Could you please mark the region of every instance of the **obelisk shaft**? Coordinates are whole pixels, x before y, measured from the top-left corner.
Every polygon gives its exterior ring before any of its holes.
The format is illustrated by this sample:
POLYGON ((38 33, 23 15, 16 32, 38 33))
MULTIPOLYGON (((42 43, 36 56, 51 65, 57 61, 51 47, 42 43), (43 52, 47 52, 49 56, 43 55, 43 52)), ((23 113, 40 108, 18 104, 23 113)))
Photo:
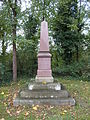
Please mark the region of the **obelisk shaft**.
POLYGON ((44 81, 49 82, 53 82, 52 72, 51 67, 51 54, 49 52, 49 46, 48 31, 48 25, 46 21, 44 21, 41 23, 41 27, 40 40, 40 49, 38 55, 38 67, 36 79, 37 82, 41 82, 44 81))
POLYGON ((47 22, 43 21, 41 24, 41 28, 40 39, 40 51, 49 51, 49 46, 48 33, 48 26, 47 22))

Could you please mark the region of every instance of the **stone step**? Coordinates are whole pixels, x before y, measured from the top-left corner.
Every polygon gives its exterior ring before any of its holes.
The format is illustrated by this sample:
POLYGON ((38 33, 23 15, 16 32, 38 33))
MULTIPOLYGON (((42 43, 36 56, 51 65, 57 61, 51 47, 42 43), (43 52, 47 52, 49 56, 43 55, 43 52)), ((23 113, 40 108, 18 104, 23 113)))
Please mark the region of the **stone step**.
POLYGON ((75 100, 74 99, 69 97, 69 98, 53 99, 28 99, 22 98, 24 99, 18 98, 16 98, 13 102, 14 106, 23 105, 55 105, 66 106, 64 105, 69 106, 67 105, 71 106, 75 105, 75 100))
POLYGON ((28 90, 24 90, 20 91, 20 93, 19 94, 21 98, 30 98, 31 100, 31 98, 35 99, 40 98, 44 99, 51 98, 51 99, 55 98, 59 99, 57 98, 65 98, 69 97, 69 93, 65 90, 56 91, 54 90, 33 90, 31 91, 27 89, 28 90))
POLYGON ((53 90, 57 90, 55 91, 61 90, 61 84, 59 83, 31 83, 28 85, 28 89, 31 90, 45 90, 43 89, 50 90, 50 89, 53 90))

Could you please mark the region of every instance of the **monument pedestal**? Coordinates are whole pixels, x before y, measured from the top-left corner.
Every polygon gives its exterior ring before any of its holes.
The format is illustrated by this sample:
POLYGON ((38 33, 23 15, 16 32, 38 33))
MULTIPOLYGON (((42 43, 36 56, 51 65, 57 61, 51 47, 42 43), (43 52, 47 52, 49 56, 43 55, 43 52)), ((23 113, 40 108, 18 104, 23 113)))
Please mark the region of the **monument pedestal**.
POLYGON ((36 79, 35 81, 38 82, 44 82, 42 81, 47 82, 53 82, 52 72, 51 67, 51 53, 50 55, 49 51, 39 51, 37 58, 38 56, 38 67, 36 79))
POLYGON ((74 99, 70 97, 70 95, 66 90, 61 84, 56 82, 57 83, 52 82, 54 83, 45 83, 47 84, 43 83, 35 82, 34 83, 30 83, 28 86, 28 87, 25 88, 20 91, 18 96, 13 102, 14 106, 23 105, 46 105, 44 104, 49 105, 58 105, 62 106, 61 105, 63 106, 68 105, 72 106, 75 105, 75 101, 74 99))
POLYGON ((51 54, 49 53, 49 49, 48 32, 48 27, 47 22, 43 21, 41 24, 41 28, 40 43, 40 49, 38 55, 38 68, 36 77, 35 82, 29 84, 26 88, 21 90, 18 95, 18 96, 13 102, 15 106, 20 105, 34 105, 32 104, 37 105, 37 104, 41 105, 43 104, 56 105, 71 105, 69 106, 75 105, 75 100, 72 98, 71 98, 69 94, 65 89, 60 83, 54 82, 52 75, 51 64, 51 54))
POLYGON ((25 88, 21 90, 20 91, 18 94, 17 98, 13 101, 14 106, 23 105, 31 105, 29 106, 36 105, 55 105, 66 106, 70 105, 68 106, 74 106, 75 104, 75 100, 72 98, 63 85, 58 82, 50 82, 52 83, 48 82, 33 82, 31 83, 25 88))

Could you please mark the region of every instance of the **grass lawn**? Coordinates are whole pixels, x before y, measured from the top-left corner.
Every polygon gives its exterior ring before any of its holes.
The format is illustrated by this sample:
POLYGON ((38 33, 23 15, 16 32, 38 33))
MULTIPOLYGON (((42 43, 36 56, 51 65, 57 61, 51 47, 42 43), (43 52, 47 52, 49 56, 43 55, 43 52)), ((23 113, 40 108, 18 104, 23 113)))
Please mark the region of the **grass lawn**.
POLYGON ((64 79, 58 78, 58 81, 64 85, 70 93, 72 97, 74 97, 76 101, 76 106, 71 107, 69 106, 50 106, 46 105, 40 106, 30 106, 32 107, 26 106, 22 106, 14 107, 13 104, 13 98, 14 100, 18 92, 24 85, 28 84, 30 80, 28 79, 21 79, 16 83, 12 83, 9 85, 7 85, 0 87, 0 120, 90 120, 90 82, 84 81, 64 79))

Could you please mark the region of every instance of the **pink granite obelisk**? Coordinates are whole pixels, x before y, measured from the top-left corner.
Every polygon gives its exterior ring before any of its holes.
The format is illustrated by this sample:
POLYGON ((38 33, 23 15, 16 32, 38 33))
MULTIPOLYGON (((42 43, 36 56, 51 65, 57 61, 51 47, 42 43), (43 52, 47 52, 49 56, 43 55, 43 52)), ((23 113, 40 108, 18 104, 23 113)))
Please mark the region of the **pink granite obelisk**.
POLYGON ((52 72, 51 67, 51 54, 49 52, 49 48, 48 31, 48 26, 47 22, 43 21, 41 24, 41 28, 40 41, 40 49, 38 55, 38 66, 37 75, 35 81, 37 82, 31 82, 31 80, 29 86, 28 84, 28 88, 29 89, 25 88, 19 91, 18 97, 13 100, 13 105, 15 106, 22 105, 26 106, 24 105, 45 105, 43 104, 50 105, 60 105, 64 106, 68 105, 70 106, 75 105, 75 101, 72 97, 71 98, 69 94, 59 82, 55 82, 55 81, 53 82, 52 72))
POLYGON ((45 21, 44 20, 41 24, 41 28, 40 39, 40 49, 38 55, 38 67, 36 79, 36 82, 44 82, 42 81, 49 82, 53 82, 52 72, 51 67, 51 54, 49 52, 49 47, 48 32, 48 23, 45 21))

